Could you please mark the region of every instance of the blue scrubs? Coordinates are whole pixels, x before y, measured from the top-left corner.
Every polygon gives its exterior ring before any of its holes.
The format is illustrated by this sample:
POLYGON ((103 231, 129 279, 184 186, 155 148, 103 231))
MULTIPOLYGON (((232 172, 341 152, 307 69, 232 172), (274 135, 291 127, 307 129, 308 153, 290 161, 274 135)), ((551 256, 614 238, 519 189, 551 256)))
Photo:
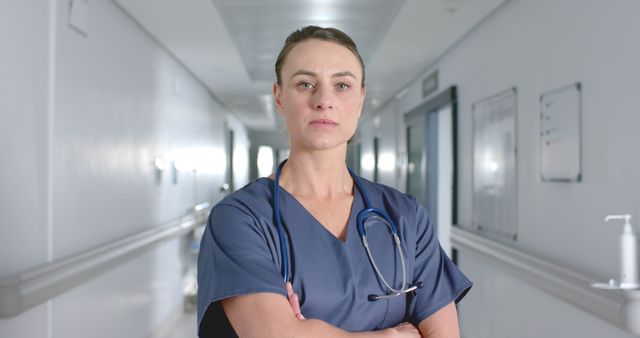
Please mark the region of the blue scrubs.
MULTIPOLYGON (((365 206, 359 189, 354 188, 354 197, 345 242, 338 239, 321 224, 291 195, 284 189, 280 189, 280 208, 289 246, 293 288, 300 298, 301 312, 307 318, 320 319, 348 331, 369 331, 389 327, 404 321, 416 324, 446 305, 463 297, 472 285, 468 278, 454 265, 441 248, 427 211, 412 196, 401 193, 392 188, 362 179, 362 184, 371 199, 371 206, 386 210, 397 226, 404 251, 409 281, 412 285, 422 280, 424 286, 414 295, 404 295, 387 300, 369 301, 368 294, 385 294, 385 289, 374 271, 358 234, 356 216, 365 206)), ((287 296, 281 273, 281 254, 273 207, 273 180, 261 178, 228 196, 214 207, 202 239, 198 263, 198 327, 202 336, 204 326, 214 322, 217 327, 213 329, 221 336, 222 326, 230 328, 218 301, 230 297, 261 292, 275 293, 287 296)), ((373 256, 384 277, 396 288, 402 287, 402 272, 398 255, 389 232, 384 226, 367 228, 367 236, 373 256)))

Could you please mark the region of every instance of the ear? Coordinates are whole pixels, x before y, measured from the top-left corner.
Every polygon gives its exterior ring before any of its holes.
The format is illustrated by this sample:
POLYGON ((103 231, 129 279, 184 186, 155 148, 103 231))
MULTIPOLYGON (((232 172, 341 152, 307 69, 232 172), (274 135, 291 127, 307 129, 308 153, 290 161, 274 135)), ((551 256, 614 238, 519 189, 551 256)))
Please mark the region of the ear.
POLYGON ((278 84, 276 80, 273 85, 273 93, 276 107, 280 115, 282 115, 283 107, 282 96, 282 92, 281 88, 278 84))

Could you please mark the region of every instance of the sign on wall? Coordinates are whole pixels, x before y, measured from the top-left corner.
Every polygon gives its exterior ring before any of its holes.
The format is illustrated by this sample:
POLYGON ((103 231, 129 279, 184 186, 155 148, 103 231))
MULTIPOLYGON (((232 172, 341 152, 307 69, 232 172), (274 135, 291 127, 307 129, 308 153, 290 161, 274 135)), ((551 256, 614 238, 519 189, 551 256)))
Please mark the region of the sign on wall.
POLYGON ((436 70, 427 77, 422 81, 422 98, 425 98, 437 91, 438 87, 438 70, 436 70))

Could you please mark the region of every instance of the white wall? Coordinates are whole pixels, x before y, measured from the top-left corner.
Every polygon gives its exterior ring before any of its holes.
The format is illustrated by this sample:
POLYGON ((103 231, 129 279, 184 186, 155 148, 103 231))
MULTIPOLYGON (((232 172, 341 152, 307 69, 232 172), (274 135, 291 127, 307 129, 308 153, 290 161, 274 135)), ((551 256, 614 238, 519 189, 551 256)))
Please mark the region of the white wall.
MULTIPOLYGON (((88 35, 84 36, 68 26, 69 0, 42 2, 10 0, 0 3, 0 74, 0 156, 0 278, 5 276, 109 242, 183 215, 195 204, 218 200, 225 173, 224 121, 225 113, 203 86, 112 2, 107 0, 90 0, 88 35), (175 160, 179 167, 177 183, 173 183, 170 168, 164 169, 160 183, 155 179, 154 162, 156 157, 165 159, 167 168, 175 160)), ((146 337, 182 303, 182 276, 186 263, 181 258, 185 243, 175 239, 101 276, 15 318, 0 320, 0 337, 146 337)), ((237 145, 241 151, 248 152, 246 132, 240 123, 231 126, 242 139, 237 145)), ((246 169, 236 175, 245 181, 246 169)))
MULTIPOLYGON (((514 86, 518 88, 517 140, 518 144, 517 172, 518 182, 518 240, 505 242, 519 249, 602 281, 618 276, 618 237, 621 232, 621 224, 604 224, 604 216, 613 213, 632 213, 637 226, 640 216, 640 159, 638 155, 640 116, 638 111, 640 87, 640 46, 637 35, 640 30, 640 2, 633 0, 598 1, 567 0, 559 1, 546 0, 536 1, 512 0, 467 35, 409 87, 407 94, 397 101, 396 113, 401 115, 422 103, 421 81, 435 69, 439 70, 440 90, 456 84, 459 92, 458 223, 464 227, 471 226, 472 210, 472 150, 471 107, 473 103, 514 86), (550 183, 540 181, 539 138, 539 94, 580 81, 583 85, 582 138, 582 165, 583 181, 579 183, 550 183)), ((462 331, 466 338, 493 337, 631 337, 619 329, 535 289, 513 276, 507 275, 486 262, 462 253, 460 263, 476 284, 461 306, 462 331)), ((396 144, 399 154, 404 150, 404 140, 396 144)), ((400 136, 404 131, 401 126, 396 132, 400 136)))
POLYGON ((48 59, 48 9, 46 4, 16 0, 3 3, 0 13, 0 54, 2 58, 0 69, 3 78, 0 82, 0 179, 1 184, 0 195, 0 242, 0 266, 4 275, 18 270, 24 266, 33 266, 47 258, 46 215, 43 211, 47 203, 47 134, 48 104, 47 99, 48 59), (17 228, 19 223, 20 232, 12 232, 12 228, 17 228), (16 38, 16 32, 21 32, 22 39, 16 38), (20 176, 29 178, 21 180, 15 178, 20 176), (29 253, 17 255, 22 252, 29 253))

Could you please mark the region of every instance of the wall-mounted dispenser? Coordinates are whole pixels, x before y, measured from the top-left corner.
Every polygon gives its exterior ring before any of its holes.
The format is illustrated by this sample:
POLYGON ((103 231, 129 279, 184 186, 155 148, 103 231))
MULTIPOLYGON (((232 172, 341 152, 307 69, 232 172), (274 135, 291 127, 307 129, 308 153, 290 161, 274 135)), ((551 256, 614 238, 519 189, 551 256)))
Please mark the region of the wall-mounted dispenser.
POLYGON ((620 280, 610 279, 608 283, 598 283, 590 285, 595 288, 620 292, 623 294, 624 300, 622 311, 625 328, 635 334, 640 336, 640 282, 638 272, 638 243, 636 234, 630 222, 632 216, 627 214, 625 215, 610 215, 605 218, 605 222, 618 219, 625 221, 622 234, 620 238, 620 280))
POLYGON ((638 276, 638 252, 637 248, 638 244, 636 234, 630 222, 632 216, 627 214, 628 215, 610 215, 605 218, 605 222, 618 219, 626 221, 625 222, 622 234, 620 238, 620 278, 619 282, 613 279, 609 279, 609 283, 603 284, 599 283, 593 285, 593 287, 607 289, 620 289, 624 290, 635 289, 640 289, 640 282, 638 276))

